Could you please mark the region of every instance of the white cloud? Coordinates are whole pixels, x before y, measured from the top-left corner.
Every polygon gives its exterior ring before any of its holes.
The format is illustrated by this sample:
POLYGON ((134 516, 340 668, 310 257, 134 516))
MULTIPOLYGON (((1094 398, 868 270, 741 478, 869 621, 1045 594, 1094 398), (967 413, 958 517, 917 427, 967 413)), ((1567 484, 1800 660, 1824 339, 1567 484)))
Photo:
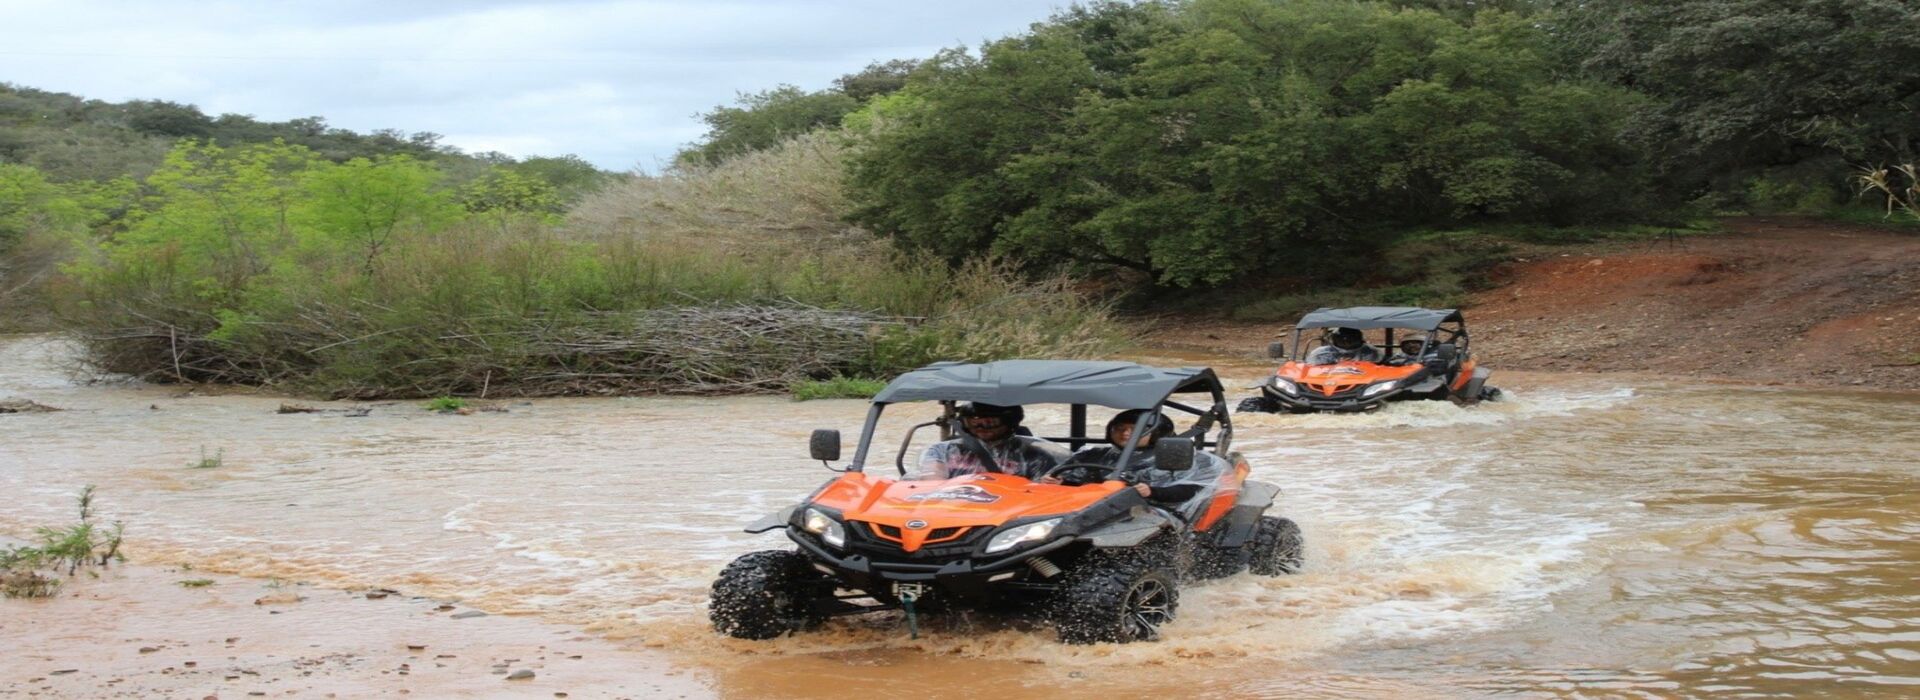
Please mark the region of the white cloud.
POLYGON ((14 0, 0 14, 0 81, 105 100, 158 99, 195 104, 211 114, 235 112, 273 121, 320 115, 334 126, 362 131, 385 128, 441 133, 448 143, 472 151, 498 150, 515 156, 577 154, 605 168, 653 167, 704 132, 695 115, 746 93, 787 82, 815 90, 876 60, 925 57, 941 47, 977 43, 1023 30, 1062 4, 1043 0, 781 2, 688 0, 540 2, 409 0, 267 3, 238 1, 125 3, 100 0, 14 0))

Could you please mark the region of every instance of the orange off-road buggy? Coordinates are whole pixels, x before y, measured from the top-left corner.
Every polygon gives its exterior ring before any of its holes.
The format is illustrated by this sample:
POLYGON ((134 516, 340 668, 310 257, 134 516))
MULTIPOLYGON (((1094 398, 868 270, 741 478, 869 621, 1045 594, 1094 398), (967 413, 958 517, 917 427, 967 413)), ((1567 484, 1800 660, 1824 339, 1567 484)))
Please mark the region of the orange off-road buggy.
MULTIPOLYGON (((1499 390, 1485 384, 1492 371, 1478 366, 1472 355, 1464 319, 1458 310, 1408 307, 1355 307, 1339 309, 1322 308, 1305 315, 1295 326, 1292 344, 1296 360, 1286 361, 1258 387, 1261 395, 1243 400, 1238 407, 1239 412, 1348 412, 1372 410, 1391 400, 1451 400, 1466 404, 1499 397, 1499 390), (1332 329, 1356 329, 1385 342, 1369 343, 1371 359, 1334 358, 1329 340, 1332 329)), ((1288 359, 1287 342, 1275 342, 1267 347, 1270 357, 1288 359)))
MULTIPOLYGON (((1121 362, 1011 360, 982 364, 941 363, 906 373, 875 395, 854 455, 839 475, 799 502, 748 526, 747 532, 782 531, 797 547, 748 553, 726 566, 712 586, 709 614, 716 631, 739 638, 766 639, 812 627, 832 616, 903 608, 910 626, 918 609, 1002 608, 1039 613, 1069 643, 1150 640, 1176 613, 1181 583, 1248 570, 1264 576, 1296 571, 1301 563, 1301 533, 1292 521, 1267 515, 1279 488, 1247 479, 1249 464, 1231 449, 1232 428, 1221 384, 1210 368, 1162 369, 1121 362), (1071 459, 1047 472, 1068 480, 1055 486, 997 470, 939 480, 909 480, 870 474, 866 463, 883 410, 899 402, 937 402, 941 414, 908 430, 893 464, 901 477, 915 436, 927 427, 994 463, 983 444, 961 429, 955 409, 961 400, 1006 406, 1067 404, 1067 435, 1046 438, 1072 448, 1110 443, 1087 433, 1088 407, 1181 412, 1196 418, 1184 432, 1153 444, 1153 469, 1196 470, 1176 475, 1204 485, 1183 504, 1153 504, 1121 479, 1133 473, 1087 459, 1071 459), (1191 395, 1201 400, 1192 405, 1175 399, 1191 395)), ((839 431, 819 429, 812 434, 812 457, 830 463, 840 459, 839 431)), ((1131 464, 1135 447, 1128 445, 1117 464, 1131 464)), ((1149 412, 1135 424, 1135 434, 1146 434, 1149 412)))

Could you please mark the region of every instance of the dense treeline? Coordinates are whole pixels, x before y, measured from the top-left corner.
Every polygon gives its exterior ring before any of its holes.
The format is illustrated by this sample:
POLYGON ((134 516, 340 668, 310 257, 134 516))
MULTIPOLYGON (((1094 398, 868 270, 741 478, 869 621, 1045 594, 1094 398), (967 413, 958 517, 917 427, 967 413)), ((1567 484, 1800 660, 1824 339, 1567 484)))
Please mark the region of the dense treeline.
POLYGON ((1861 183, 1856 177, 1892 165, 1913 163, 1920 145, 1920 4, 1899 0, 1696 0, 1674 3, 1647 3, 1628 0, 1560 0, 1551 18, 1564 55, 1587 76, 1629 88, 1649 98, 1632 116, 1620 138, 1649 154, 1663 186, 1689 196, 1705 196, 1714 202, 1819 210, 1847 201, 1861 183))
POLYGON ((223 148, 278 144, 298 148, 307 158, 361 169, 371 162, 403 158, 431 172, 435 187, 466 213, 500 216, 531 214, 555 220, 584 197, 617 178, 574 156, 514 158, 496 153, 469 154, 440 143, 438 134, 382 130, 367 134, 331 127, 319 116, 274 123, 234 114, 208 116, 194 106, 156 100, 115 103, 0 83, 0 307, 7 311, 0 325, 40 315, 47 300, 32 298, 75 244, 118 240, 166 197, 165 173, 169 159, 195 153, 204 145, 223 148))
POLYGON ((859 145, 846 159, 852 220, 907 247, 959 261, 991 251, 1042 269, 1067 264, 1083 271, 1134 270, 1161 286, 1204 287, 1278 278, 1293 286, 1374 279, 1379 252, 1430 231, 1491 227, 1668 224, 1730 208, 1826 213, 1855 201, 1864 176, 1883 168, 1886 194, 1912 190, 1895 164, 1911 162, 1920 119, 1920 7, 1895 0, 1709 0, 1681 3, 1572 0, 1289 0, 1191 0, 1184 2, 1098 2, 1071 8, 1017 36, 888 67, 905 80, 860 102, 841 86, 811 94, 786 86, 709 113, 710 137, 682 158, 704 163, 771 144, 771 135, 832 128, 859 145))
POLYGON ((160 100, 139 100, 115 103, 0 83, 0 163, 29 166, 54 182, 105 181, 123 177, 141 180, 160 166, 174 145, 184 140, 232 146, 281 142, 306 148, 320 158, 335 161, 403 155, 435 164, 456 185, 502 172, 539 180, 551 189, 556 211, 603 185, 613 176, 574 156, 515 158, 493 152, 470 154, 440 142, 440 134, 384 129, 365 134, 329 126, 324 118, 315 116, 280 122, 262 121, 243 114, 206 115, 195 106, 160 100))

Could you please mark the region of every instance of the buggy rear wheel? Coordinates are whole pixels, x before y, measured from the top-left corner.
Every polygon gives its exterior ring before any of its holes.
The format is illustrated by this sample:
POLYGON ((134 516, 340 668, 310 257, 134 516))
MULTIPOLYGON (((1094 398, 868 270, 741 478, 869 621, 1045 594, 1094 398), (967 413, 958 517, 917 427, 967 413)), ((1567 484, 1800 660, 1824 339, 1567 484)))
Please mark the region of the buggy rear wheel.
POLYGON ((741 555, 724 568, 712 586, 709 603, 709 619, 716 631, 736 638, 764 640, 815 627, 825 619, 815 602, 825 578, 811 568, 806 557, 798 552, 782 550, 766 550, 741 555))
POLYGON ((1160 628, 1175 618, 1178 602, 1178 589, 1175 576, 1159 557, 1143 556, 1144 552, 1118 552, 1113 554, 1097 553, 1083 561, 1071 571, 1051 602, 1051 618, 1063 642, 1074 644, 1150 641, 1158 638, 1160 628))
POLYGON ((1251 542, 1251 558, 1248 569, 1256 575, 1273 576, 1300 572, 1304 563, 1304 543, 1302 534, 1297 524, 1288 519, 1274 516, 1262 516, 1251 542))

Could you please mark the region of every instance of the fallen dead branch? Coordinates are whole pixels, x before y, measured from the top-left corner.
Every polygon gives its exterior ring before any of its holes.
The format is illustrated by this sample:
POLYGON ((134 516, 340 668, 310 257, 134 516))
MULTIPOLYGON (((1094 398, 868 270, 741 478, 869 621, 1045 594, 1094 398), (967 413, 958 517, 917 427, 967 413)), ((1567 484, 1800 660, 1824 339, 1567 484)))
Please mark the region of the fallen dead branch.
MULTIPOLYGON (((452 319, 435 327, 384 328, 376 309, 350 305, 308 305, 291 322, 255 324, 246 343, 211 337, 212 319, 189 312, 159 314, 150 307, 132 316, 142 323, 84 335, 88 364, 95 372, 124 374, 155 382, 223 383, 314 390, 339 398, 365 399, 414 396, 547 396, 597 394, 727 394, 779 392, 800 381, 846 374, 867 358, 874 334, 906 320, 793 303, 774 305, 695 306, 550 317, 452 319), (357 359, 366 372, 350 379, 315 378, 341 354, 357 359)), ((312 407, 286 404, 280 413, 319 412, 312 407)))

